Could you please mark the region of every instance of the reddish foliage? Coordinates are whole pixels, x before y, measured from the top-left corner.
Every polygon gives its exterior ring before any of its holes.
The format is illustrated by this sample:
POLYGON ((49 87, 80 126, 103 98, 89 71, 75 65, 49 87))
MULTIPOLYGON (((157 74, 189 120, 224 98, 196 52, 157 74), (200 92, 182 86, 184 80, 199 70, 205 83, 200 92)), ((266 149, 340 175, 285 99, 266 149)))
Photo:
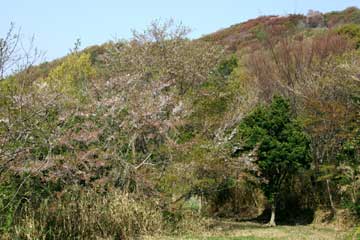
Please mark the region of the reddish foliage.
POLYGON ((309 74, 314 72, 314 65, 320 68, 333 60, 333 57, 341 55, 347 51, 353 49, 353 44, 343 37, 331 32, 325 34, 319 35, 310 39, 300 35, 293 37, 290 36, 280 37, 271 33, 264 39, 262 47, 250 54, 248 67, 252 73, 256 76, 258 87, 260 91, 261 98, 265 100, 270 100, 275 93, 291 96, 293 87, 299 83, 303 84, 309 78, 309 74))
POLYGON ((332 12, 325 14, 326 24, 329 28, 332 28, 337 26, 341 24, 352 23, 360 23, 360 9, 356 7, 350 7, 346 9, 345 10, 336 12, 332 12))
POLYGON ((234 25, 229 28, 221 30, 210 35, 203 37, 202 40, 215 42, 222 45, 225 45, 229 51, 235 51, 241 48, 246 47, 253 48, 258 46, 257 36, 257 32, 263 30, 274 35, 280 35, 290 30, 294 26, 295 26, 301 21, 305 21, 305 16, 301 15, 277 16, 271 15, 273 16, 264 16, 256 18, 240 24, 234 25))

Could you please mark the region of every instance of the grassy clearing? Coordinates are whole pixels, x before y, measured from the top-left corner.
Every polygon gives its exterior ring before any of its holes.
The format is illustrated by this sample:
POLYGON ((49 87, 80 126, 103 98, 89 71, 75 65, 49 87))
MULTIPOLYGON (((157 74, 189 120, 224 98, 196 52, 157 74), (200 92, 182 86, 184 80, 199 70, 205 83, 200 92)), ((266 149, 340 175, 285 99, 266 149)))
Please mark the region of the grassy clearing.
POLYGON ((321 240, 354 239, 349 236, 349 232, 328 227, 318 227, 313 225, 301 226, 279 226, 271 228, 265 226, 261 224, 249 222, 225 222, 216 222, 211 229, 202 234, 188 236, 168 237, 162 237, 148 238, 148 240, 160 239, 161 240, 321 240))

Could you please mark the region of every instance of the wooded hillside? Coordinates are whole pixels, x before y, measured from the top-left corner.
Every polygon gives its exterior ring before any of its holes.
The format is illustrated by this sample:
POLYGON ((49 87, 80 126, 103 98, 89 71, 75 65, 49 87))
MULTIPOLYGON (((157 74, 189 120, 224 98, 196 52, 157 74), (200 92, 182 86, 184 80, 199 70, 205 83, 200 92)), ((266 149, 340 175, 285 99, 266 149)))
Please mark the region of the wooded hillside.
POLYGON ((35 64, 40 55, 33 47, 23 53, 16 26, 10 26, 8 34, 0 39, 0 239, 132 239, 146 235, 177 234, 202 230, 208 227, 207 220, 213 218, 256 219, 272 226, 279 224, 311 224, 321 212, 323 223, 345 218, 344 227, 356 227, 360 216, 360 10, 353 7, 343 11, 326 13, 310 11, 308 15, 263 16, 194 40, 187 38, 191 29, 171 21, 153 21, 145 31, 135 32, 131 40, 113 41, 79 51, 79 41, 67 56, 52 62, 35 64))

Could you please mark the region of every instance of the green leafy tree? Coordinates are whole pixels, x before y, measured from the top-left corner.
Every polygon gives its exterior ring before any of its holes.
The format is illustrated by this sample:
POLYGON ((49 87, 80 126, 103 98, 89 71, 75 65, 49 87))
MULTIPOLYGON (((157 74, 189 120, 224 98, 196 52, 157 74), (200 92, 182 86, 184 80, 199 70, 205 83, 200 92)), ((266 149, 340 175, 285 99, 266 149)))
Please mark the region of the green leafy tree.
POLYGON ((85 97, 88 92, 88 86, 91 79, 95 77, 96 73, 95 69, 91 63, 91 55, 87 53, 78 54, 76 53, 72 53, 58 66, 52 70, 47 78, 43 80, 45 84, 45 86, 49 85, 51 89, 61 93, 66 96, 73 97, 81 99, 85 97))
POLYGON ((275 226, 275 214, 277 199, 279 193, 283 182, 290 176, 294 174, 301 168, 308 168, 310 165, 309 150, 309 140, 307 136, 302 130, 301 126, 293 117, 291 113, 289 102, 281 97, 274 97, 272 103, 266 107, 259 107, 242 121, 240 125, 240 133, 241 137, 244 142, 244 150, 250 151, 256 149, 257 156, 256 160, 256 164, 263 180, 262 189, 272 206, 272 212, 269 226, 275 226))

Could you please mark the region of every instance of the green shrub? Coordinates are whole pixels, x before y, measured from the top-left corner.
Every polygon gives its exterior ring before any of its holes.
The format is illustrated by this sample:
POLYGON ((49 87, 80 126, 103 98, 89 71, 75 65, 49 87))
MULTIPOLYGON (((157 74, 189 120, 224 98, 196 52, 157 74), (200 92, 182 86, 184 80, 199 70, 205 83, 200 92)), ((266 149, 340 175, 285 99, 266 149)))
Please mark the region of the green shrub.
POLYGON ((355 203, 351 203, 347 205, 348 209, 349 207, 353 213, 359 218, 360 218, 360 197, 355 203))
POLYGON ((359 47, 360 49, 360 25, 356 24, 347 24, 338 28, 337 31, 340 35, 343 35, 347 37, 351 40, 355 42, 357 50, 359 47))
POLYGON ((13 175, 5 177, 3 176, 1 185, 0 186, 0 234, 4 234, 7 232, 11 231, 14 226, 21 216, 23 210, 29 207, 33 208, 37 208, 43 199, 50 199, 51 194, 61 189, 61 186, 57 183, 50 183, 44 184, 40 178, 36 176, 32 176, 27 174, 21 175, 13 175))
POLYGON ((224 60, 220 63, 218 68, 217 70, 221 77, 227 78, 233 71, 237 66, 238 68, 238 61, 235 55, 233 55, 228 59, 224 60))

